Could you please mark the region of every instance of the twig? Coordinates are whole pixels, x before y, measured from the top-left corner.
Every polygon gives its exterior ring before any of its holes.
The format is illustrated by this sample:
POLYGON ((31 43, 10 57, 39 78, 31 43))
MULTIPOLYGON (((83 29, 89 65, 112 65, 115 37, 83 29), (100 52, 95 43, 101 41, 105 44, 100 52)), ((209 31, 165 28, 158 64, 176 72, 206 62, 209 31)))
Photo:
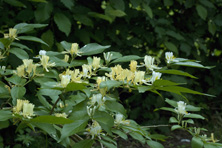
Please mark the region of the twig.
POLYGON ((150 126, 142 126, 142 128, 149 128, 162 127, 166 127, 171 125, 152 125, 150 126))
POLYGON ((59 101, 60 100, 60 96, 56 101, 52 108, 50 112, 50 115, 53 113, 54 109, 59 101))

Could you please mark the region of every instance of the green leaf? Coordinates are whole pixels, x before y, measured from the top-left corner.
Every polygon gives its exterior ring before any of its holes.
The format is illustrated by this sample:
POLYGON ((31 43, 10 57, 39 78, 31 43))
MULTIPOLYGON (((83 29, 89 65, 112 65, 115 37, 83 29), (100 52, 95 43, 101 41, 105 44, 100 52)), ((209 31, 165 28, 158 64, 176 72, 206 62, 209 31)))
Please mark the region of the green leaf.
POLYGON ((0 111, 0 121, 5 121, 11 118, 12 118, 12 112, 11 111, 1 110, 0 111))
POLYGON ((42 123, 55 124, 68 124, 73 122, 75 121, 66 118, 53 116, 51 115, 44 115, 37 117, 30 120, 32 122, 42 123))
POLYGON ((110 134, 112 134, 111 132, 111 128, 112 128, 114 124, 114 120, 112 116, 105 112, 99 111, 97 110, 94 115, 93 118, 93 119, 97 121, 104 130, 110 134))
POLYGON ((169 120, 169 123, 178 123, 178 121, 175 117, 171 117, 169 120))
POLYGON ((117 146, 111 143, 107 142, 103 140, 98 140, 108 148, 117 148, 117 146))
POLYGON ((23 7, 26 8, 26 4, 25 6, 22 2, 15 0, 4 0, 5 2, 13 6, 19 7, 23 7))
POLYGON ((12 42, 11 45, 14 46, 18 47, 22 49, 30 50, 29 47, 26 46, 22 44, 16 42, 12 42))
POLYGON ((127 134, 126 134, 123 132, 119 130, 115 129, 113 129, 112 132, 116 134, 125 140, 129 139, 128 138, 127 134))
POLYGON ((48 3, 43 3, 39 4, 36 11, 34 12, 35 18, 37 21, 37 22, 41 22, 45 21, 49 19, 53 10, 53 6, 51 2, 46 2, 48 3))
POLYGON ((111 10, 108 10, 105 12, 112 16, 121 17, 125 16, 126 14, 126 13, 120 10, 115 10, 109 9, 111 10))
POLYGON ((71 10, 74 5, 74 1, 72 0, 60 0, 64 5, 66 7, 71 10))
POLYGON ((187 62, 179 62, 173 63, 174 65, 187 66, 192 67, 203 68, 207 68, 209 67, 204 67, 204 66, 198 63, 189 61, 187 62))
POLYGON ((11 90, 11 95, 13 99, 12 103, 13 101, 13 105, 17 104, 16 103, 16 100, 19 99, 23 98, 24 94, 25 96, 26 91, 25 87, 14 86, 11 90))
POLYGON ((149 86, 140 86, 136 89, 138 89, 139 93, 144 93, 145 92, 153 89, 153 87, 149 86))
POLYGON ((5 83, 1 82, 0 83, 0 95, 1 93, 0 98, 9 98, 10 96, 9 90, 5 87, 7 85, 5 83))
POLYGON ((133 132, 129 132, 129 134, 132 138, 137 140, 144 144, 145 142, 145 138, 140 134, 142 133, 133 132))
POLYGON ((24 23, 20 23, 14 26, 14 28, 18 30, 17 31, 18 34, 30 32, 31 31, 35 29, 33 28, 41 28, 46 26, 49 24, 30 24, 24 23))
POLYGON ((88 44, 82 47, 79 51, 83 53, 80 55, 88 55, 86 56, 90 55, 93 55, 101 53, 106 49, 110 47, 110 45, 104 46, 102 46, 96 43, 92 43, 88 44))
POLYGON ((54 36, 52 31, 51 30, 47 30, 49 31, 44 32, 41 37, 43 41, 45 41, 49 46, 50 47, 43 45, 42 44, 42 49, 47 50, 48 50, 53 46, 54 42, 54 36))
POLYGON ((203 143, 201 139, 200 138, 195 136, 195 137, 192 138, 191 145, 192 148, 202 148, 203 147, 203 143))
POLYGON ((155 81, 154 81, 153 85, 154 87, 165 86, 171 86, 178 85, 180 84, 167 80, 163 80, 159 79, 155 81))
POLYGON ((50 62, 53 62, 51 63, 55 62, 56 66, 60 66, 65 67, 69 66, 69 64, 61 59, 60 59, 56 57, 50 57, 50 62))
POLYGON ((66 92, 73 91, 81 90, 86 89, 85 85, 87 84, 82 83, 78 83, 72 82, 68 84, 65 89, 66 92))
POLYGON ((170 30, 166 32, 166 34, 178 40, 185 40, 183 36, 182 35, 171 30, 170 30))
POLYGON ((99 87, 102 88, 107 88, 109 91, 111 88, 118 87, 121 85, 121 84, 122 83, 114 80, 109 80, 101 82, 99 87))
POLYGON ((143 7, 145 10, 145 11, 151 19, 153 18, 153 14, 152 10, 149 5, 148 5, 144 3, 143 2, 143 7))
POLYGON ((126 116, 126 112, 124 106, 121 104, 115 101, 111 101, 107 100, 108 101, 105 101, 106 108, 109 110, 114 112, 124 114, 122 115, 126 116))
POLYGON ((174 112, 175 114, 175 110, 172 108, 164 107, 159 108, 162 110, 171 111, 169 112, 174 112))
POLYGON ((60 142, 65 139, 65 138, 81 131, 84 130, 88 122, 88 118, 87 120, 85 119, 81 119, 79 120, 75 120, 73 123, 64 125, 61 132, 61 137, 59 141, 60 142))
POLYGON ((172 106, 176 108, 177 106, 178 108, 177 102, 169 99, 165 99, 165 103, 166 102, 172 106))
POLYGON ((1 41, 0 44, 0 49, 4 49, 4 45, 1 41))
POLYGON ((18 48, 12 48, 8 51, 11 53, 17 56, 18 58, 23 60, 24 59, 29 59, 29 54, 28 56, 27 52, 22 49, 18 48))
POLYGON ((174 2, 172 1, 174 0, 164 0, 164 6, 172 6, 174 2))
POLYGON ((41 95, 37 94, 38 97, 41 104, 42 103, 46 108, 50 109, 51 107, 47 100, 46 99, 46 98, 41 95))
POLYGON ((83 14, 75 14, 74 17, 74 19, 78 21, 87 26, 89 26, 93 27, 93 25, 94 27, 93 22, 90 18, 83 14))
POLYGON ((48 44, 44 42, 44 41, 39 38, 32 36, 20 36, 16 38, 19 38, 17 39, 23 40, 32 41, 44 44, 44 45, 48 46, 48 44))
POLYGON ((186 72, 179 70, 175 70, 169 69, 171 70, 158 70, 156 71, 162 73, 171 74, 185 76, 192 78, 198 79, 198 78, 186 72))
POLYGON ((165 42, 165 44, 166 48, 175 53, 176 54, 178 54, 178 50, 176 46, 172 43, 170 42, 165 42))
POLYGON ((73 60, 70 64, 71 67, 83 66, 81 65, 86 64, 89 63, 85 60, 73 60))
POLYGON ((54 128, 53 124, 43 123, 36 122, 32 122, 33 125, 39 128, 49 134, 53 139, 58 140, 58 135, 57 135, 55 127, 54 128))
MULTIPOLYGON (((7 120, 5 121, 0 121, 0 130, 5 128, 9 127, 9 121, 7 120)), ((1 113, 0 112, 0 114, 1 114, 1 113)))
POLYGON ((71 23, 68 17, 62 13, 56 13, 54 16, 54 20, 60 31, 64 32, 66 35, 67 36, 70 34, 71 30, 71 23))
POLYGON ((191 105, 187 105, 186 107, 186 111, 200 111, 202 109, 200 107, 196 107, 191 105))
POLYGON ((24 79, 16 75, 14 75, 9 78, 5 78, 6 80, 16 85, 21 85, 25 84, 26 80, 27 79, 24 79))
MULTIPOLYGON (((69 118, 72 120, 75 120, 73 121, 77 120, 81 119, 81 120, 85 119, 83 120, 88 120, 89 118, 87 111, 86 104, 87 106, 86 101, 85 101, 80 103, 76 105, 75 105, 72 111, 72 113, 71 113, 69 118)), ((79 97, 81 97, 80 95, 79 97)))
POLYGON ((152 148, 164 148, 162 144, 158 142, 150 140, 146 142, 148 143, 147 144, 152 148))
POLYGON ((206 119, 202 116, 198 114, 188 114, 183 116, 185 117, 183 118, 190 118, 203 119, 203 120, 206 119))
POLYGON ((199 16, 204 20, 206 20, 207 16, 207 9, 201 5, 196 5, 196 9, 199 16))
POLYGON ((129 56, 125 56, 118 58, 110 63, 114 63, 125 62, 128 62, 132 60, 138 60, 143 58, 135 55, 127 55, 129 56))
POLYGON ((92 17, 99 18, 107 21, 111 23, 112 23, 113 19, 110 17, 106 15, 95 12, 89 12, 88 15, 92 17))
POLYGON ((217 29, 216 25, 215 24, 212 20, 209 20, 208 23, 208 31, 213 35, 214 35, 217 29))
POLYGON ((183 128, 179 125, 174 125, 171 127, 171 131, 178 129, 179 129, 183 128))
POLYGON ((116 9, 124 11, 125 9, 125 4, 123 0, 111 0, 109 1, 112 6, 116 9))
MULTIPOLYGON (((204 143, 204 148, 222 148, 220 147, 219 147, 215 144, 217 143, 204 143)), ((222 146, 221 144, 220 146, 222 146)))
POLYGON ((72 147, 73 148, 91 148, 94 142, 94 140, 90 139, 85 139, 87 140, 83 140, 79 142, 74 144, 72 147))

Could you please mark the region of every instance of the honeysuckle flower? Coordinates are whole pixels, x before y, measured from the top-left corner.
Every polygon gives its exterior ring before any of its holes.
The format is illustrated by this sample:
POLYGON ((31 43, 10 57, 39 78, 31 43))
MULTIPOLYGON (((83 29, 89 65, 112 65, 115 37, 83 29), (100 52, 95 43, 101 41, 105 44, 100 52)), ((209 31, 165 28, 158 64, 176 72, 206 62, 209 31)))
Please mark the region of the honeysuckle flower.
POLYGON ((103 53, 105 61, 107 64, 110 62, 113 55, 114 54, 112 54, 109 52, 105 53, 103 53))
POLYGON ((14 28, 10 28, 9 30, 9 34, 4 34, 4 38, 7 38, 16 39, 19 40, 15 37, 17 37, 17 29, 14 28))
POLYGON ((17 67, 17 71, 16 74, 20 77, 25 77, 25 65, 21 65, 17 67))
POLYGON ((116 80, 124 81, 126 78, 129 70, 125 69, 122 69, 124 70, 120 71, 118 75, 116 76, 116 80))
POLYGON ((73 43, 71 46, 70 53, 71 55, 75 55, 74 54, 78 56, 82 56, 80 55, 81 53, 79 50, 79 45, 77 43, 73 43))
POLYGON ((134 84, 138 84, 137 85, 139 84, 137 83, 142 84, 144 80, 145 72, 143 71, 136 71, 135 73, 134 84))
POLYGON ((83 78, 84 76, 85 78, 87 78, 85 77, 90 78, 92 74, 92 65, 88 65, 85 64, 83 65, 82 66, 83 73, 82 71, 83 78))
POLYGON ((44 50, 40 50, 39 53, 39 55, 44 56, 42 55, 46 55, 46 51, 44 50))
POLYGON ((136 73, 129 70, 127 72, 127 79, 126 77, 127 81, 127 82, 132 81, 134 80, 135 74, 133 73, 136 73))
POLYGON ((33 64, 33 60, 31 59, 24 59, 23 62, 26 69, 26 71, 30 76, 30 74, 32 71, 34 76, 35 74, 35 73, 37 65, 35 64, 33 64))
POLYGON ((69 55, 65 55, 63 61, 68 62, 69 59, 69 55))
POLYGON ((57 117, 60 117, 67 118, 68 115, 65 113, 57 113, 53 114, 57 117))
POLYGON ((33 111, 35 105, 31 103, 25 103, 27 102, 23 103, 23 116, 29 118, 31 118, 31 116, 34 116, 33 111))
POLYGON ((87 106, 87 113, 91 118, 94 114, 96 109, 96 106, 93 107, 87 106))
POLYGON ((13 112, 19 114, 21 113, 19 112, 21 112, 23 108, 23 104, 26 103, 30 103, 28 102, 30 101, 26 100, 17 99, 17 103, 15 107, 13 107, 13 112))
POLYGON ((108 78, 109 76, 111 80, 116 80, 116 77, 122 72, 123 68, 122 69, 121 65, 117 64, 119 65, 114 66, 116 67, 111 67, 111 71, 112 70, 108 75, 107 73, 105 74, 108 78))
POLYGON ((184 101, 179 101, 178 103, 177 101, 177 106, 179 107, 175 108, 175 111, 179 114, 183 115, 188 114, 188 113, 185 108, 186 108, 186 103, 182 102, 184 101))
POLYGON ((161 69, 155 65, 154 64, 155 58, 154 58, 150 56, 146 55, 144 58, 145 66, 146 68, 152 71, 155 69, 161 69))
POLYGON ((118 125, 121 124, 125 125, 129 125, 130 123, 130 121, 129 120, 125 120, 123 115, 119 113, 115 115, 115 119, 114 123, 118 125))
POLYGON ((152 74, 152 76, 150 80, 148 81, 151 82, 153 85, 154 81, 155 81, 159 79, 160 79, 160 78, 162 74, 162 73, 157 72, 153 71, 152 74))
POLYGON ((167 63, 176 62, 178 62, 178 60, 175 60, 175 58, 173 54, 173 52, 166 52, 165 54, 165 58, 167 61, 167 63))
POLYGON ((45 55, 42 55, 41 59, 40 57, 41 63, 41 64, 46 71, 49 72, 48 67, 52 67, 56 65, 54 62, 52 63, 49 62, 49 56, 45 55))
POLYGON ((61 85, 62 87, 66 87, 70 82, 71 76, 69 75, 62 75, 61 78, 61 85))
POLYGON ((85 129, 89 132, 92 137, 92 140, 95 136, 100 135, 101 131, 102 133, 102 128, 101 127, 97 121, 93 120, 93 123, 92 124, 89 128, 85 129))
POLYGON ((105 97, 102 97, 102 94, 93 94, 93 96, 89 99, 91 99, 90 103, 91 105, 95 105, 97 103, 99 107, 103 106, 106 100, 105 97))
POLYGON ((82 82, 81 77, 82 79, 82 74, 81 74, 79 69, 75 69, 71 74, 71 80, 72 82, 81 83, 82 82))
POLYGON ((130 66, 130 70, 133 72, 135 72, 137 67, 137 61, 132 60, 129 65, 130 66))
POLYGON ((97 81, 98 89, 100 84, 100 83, 104 81, 106 81, 106 77, 104 76, 102 77, 97 77, 97 81))
POLYGON ((100 61, 101 59, 97 57, 93 57, 93 61, 92 64, 93 70, 95 70, 99 68, 100 66, 100 61))

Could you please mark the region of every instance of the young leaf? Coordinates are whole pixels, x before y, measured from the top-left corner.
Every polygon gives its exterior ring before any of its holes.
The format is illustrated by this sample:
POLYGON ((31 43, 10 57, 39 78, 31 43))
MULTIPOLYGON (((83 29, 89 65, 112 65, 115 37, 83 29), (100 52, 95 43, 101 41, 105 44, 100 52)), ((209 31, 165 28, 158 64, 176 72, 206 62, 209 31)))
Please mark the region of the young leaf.
POLYGON ((174 125, 171 127, 171 131, 182 128, 180 125, 174 125))

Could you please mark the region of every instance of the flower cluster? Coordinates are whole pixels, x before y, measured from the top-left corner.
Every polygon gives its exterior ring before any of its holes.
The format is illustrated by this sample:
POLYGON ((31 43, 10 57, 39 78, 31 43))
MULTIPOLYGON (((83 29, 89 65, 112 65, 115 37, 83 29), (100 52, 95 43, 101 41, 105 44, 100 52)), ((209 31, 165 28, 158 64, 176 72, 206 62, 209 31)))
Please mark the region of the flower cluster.
POLYGON ((23 65, 21 65, 17 67, 17 71, 15 73, 20 77, 32 77, 39 74, 36 73, 36 69, 38 65, 39 64, 33 64, 33 60, 31 59, 24 59, 23 61, 23 65))
POLYGON ((91 126, 86 129, 86 132, 87 130, 92 137, 92 140, 95 136, 99 136, 102 131, 102 129, 98 122, 94 120, 93 121, 93 122, 91 126))
POLYGON ((25 100, 17 99, 17 105, 13 107, 13 113, 16 114, 23 115, 23 117, 28 118, 32 118, 30 117, 35 116, 33 112, 33 110, 35 105, 31 103, 30 104, 28 100, 25 100))
POLYGON ((177 106, 179 107, 175 108, 175 111, 179 114, 184 115, 189 113, 186 111, 186 103, 182 102, 184 101, 179 101, 178 103, 177 101, 177 106))
POLYGON ((119 113, 115 115, 115 119, 114 123, 117 125, 123 124, 124 125, 129 125, 130 123, 130 121, 129 120, 125 120, 123 115, 119 113))

